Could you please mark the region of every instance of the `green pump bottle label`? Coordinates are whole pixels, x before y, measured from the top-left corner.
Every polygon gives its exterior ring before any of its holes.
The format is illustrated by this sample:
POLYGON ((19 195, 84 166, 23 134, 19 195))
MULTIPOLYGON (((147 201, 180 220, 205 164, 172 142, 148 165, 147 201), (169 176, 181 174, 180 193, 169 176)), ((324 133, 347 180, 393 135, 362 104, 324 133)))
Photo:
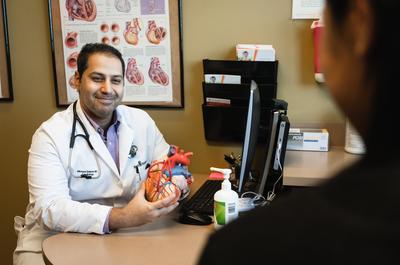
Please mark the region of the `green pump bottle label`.
POLYGON ((218 225, 225 225, 226 223, 226 204, 223 202, 215 201, 214 204, 215 218, 218 225))

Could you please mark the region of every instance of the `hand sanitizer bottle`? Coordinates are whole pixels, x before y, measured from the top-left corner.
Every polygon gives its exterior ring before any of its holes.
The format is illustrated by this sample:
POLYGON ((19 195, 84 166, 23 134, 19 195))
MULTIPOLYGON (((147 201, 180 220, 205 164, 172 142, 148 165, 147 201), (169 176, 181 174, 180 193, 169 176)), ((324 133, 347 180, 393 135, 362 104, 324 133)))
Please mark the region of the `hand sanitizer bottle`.
POLYGON ((229 178, 231 173, 231 169, 223 169, 211 167, 210 169, 221 173, 225 176, 221 186, 221 190, 217 191, 214 196, 214 224, 217 229, 233 220, 238 217, 238 194, 231 189, 231 184, 229 178))

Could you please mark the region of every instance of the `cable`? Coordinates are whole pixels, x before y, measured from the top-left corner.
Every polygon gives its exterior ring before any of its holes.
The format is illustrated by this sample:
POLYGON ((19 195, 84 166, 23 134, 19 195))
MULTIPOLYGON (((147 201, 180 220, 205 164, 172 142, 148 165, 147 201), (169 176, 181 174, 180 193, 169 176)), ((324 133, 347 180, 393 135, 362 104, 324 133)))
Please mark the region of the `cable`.
POLYGON ((283 176, 283 168, 281 164, 280 158, 281 150, 282 145, 280 143, 278 146, 278 164, 280 171, 280 175, 278 179, 275 182, 271 191, 268 191, 266 200, 268 205, 269 205, 276 196, 275 190, 276 186, 282 178, 283 176))
POLYGON ((239 211, 245 211, 253 209, 255 207, 263 205, 266 200, 265 197, 259 194, 252 191, 248 191, 244 193, 243 193, 239 199, 239 211))
POLYGON ((277 180, 275 181, 271 190, 267 192, 267 196, 266 198, 262 195, 252 191, 248 191, 243 193, 239 199, 239 211, 246 211, 258 206, 263 206, 268 205, 275 199, 276 195, 275 191, 278 184, 282 178, 283 176, 283 168, 280 160, 281 158, 280 153, 281 155, 281 150, 282 146, 280 143, 277 148, 278 148, 278 163, 280 174, 277 180))
POLYGON ((270 204, 275 198, 277 194, 275 192, 277 186, 283 177, 283 167, 281 163, 281 159, 282 143, 279 143, 277 147, 277 155, 278 153, 277 161, 280 173, 280 174, 277 180, 275 181, 271 190, 267 192, 267 196, 265 197, 262 195, 252 191, 249 191, 245 192, 240 196, 239 201, 239 211, 246 211, 258 206, 265 206, 270 204))

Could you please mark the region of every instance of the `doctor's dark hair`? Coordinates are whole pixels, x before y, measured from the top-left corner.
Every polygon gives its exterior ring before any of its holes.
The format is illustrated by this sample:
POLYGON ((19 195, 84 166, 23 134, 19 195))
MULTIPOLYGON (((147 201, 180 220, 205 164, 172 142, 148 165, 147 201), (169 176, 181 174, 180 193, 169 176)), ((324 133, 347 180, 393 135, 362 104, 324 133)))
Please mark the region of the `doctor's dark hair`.
MULTIPOLYGON (((374 92, 371 104, 372 108, 369 126, 367 135, 364 135, 367 148, 368 156, 375 157, 379 156, 385 159, 385 154, 389 153, 400 153, 397 147, 400 147, 400 141, 394 137, 387 137, 395 134, 398 118, 400 114, 399 101, 400 90, 397 79, 400 75, 399 58, 399 42, 397 41, 398 21, 398 13, 400 10, 400 0, 365 0, 369 6, 373 21, 372 32, 372 36, 368 52, 365 59, 368 80, 365 81, 374 85, 374 92)), ((333 28, 339 35, 343 27, 355 0, 327 0, 326 3, 328 12, 332 18, 333 28)))
POLYGON ((77 61, 77 70, 79 74, 80 78, 81 77, 88 66, 88 61, 90 56, 94 54, 103 54, 108 55, 112 57, 114 57, 120 60, 122 68, 122 73, 124 77, 125 71, 125 63, 120 52, 115 48, 109 45, 104 44, 100 43, 89 43, 85 45, 84 45, 79 53, 77 61))

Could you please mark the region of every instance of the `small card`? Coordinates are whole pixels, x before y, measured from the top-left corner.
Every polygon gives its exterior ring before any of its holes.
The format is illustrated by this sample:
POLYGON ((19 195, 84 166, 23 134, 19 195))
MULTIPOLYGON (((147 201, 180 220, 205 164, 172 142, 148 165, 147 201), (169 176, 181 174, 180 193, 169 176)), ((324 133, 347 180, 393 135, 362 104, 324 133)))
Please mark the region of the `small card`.
POLYGON ((209 106, 230 106, 231 102, 230 99, 216 98, 211 97, 207 97, 206 100, 206 105, 209 106))
POLYGON ((240 61, 275 61, 275 50, 272 45, 265 45, 245 44, 237 44, 236 47, 237 59, 240 61))
POLYGON ((204 75, 205 81, 206 83, 210 83, 227 84, 240 84, 241 82, 241 76, 239 75, 234 75, 216 74, 206 74, 204 75))

